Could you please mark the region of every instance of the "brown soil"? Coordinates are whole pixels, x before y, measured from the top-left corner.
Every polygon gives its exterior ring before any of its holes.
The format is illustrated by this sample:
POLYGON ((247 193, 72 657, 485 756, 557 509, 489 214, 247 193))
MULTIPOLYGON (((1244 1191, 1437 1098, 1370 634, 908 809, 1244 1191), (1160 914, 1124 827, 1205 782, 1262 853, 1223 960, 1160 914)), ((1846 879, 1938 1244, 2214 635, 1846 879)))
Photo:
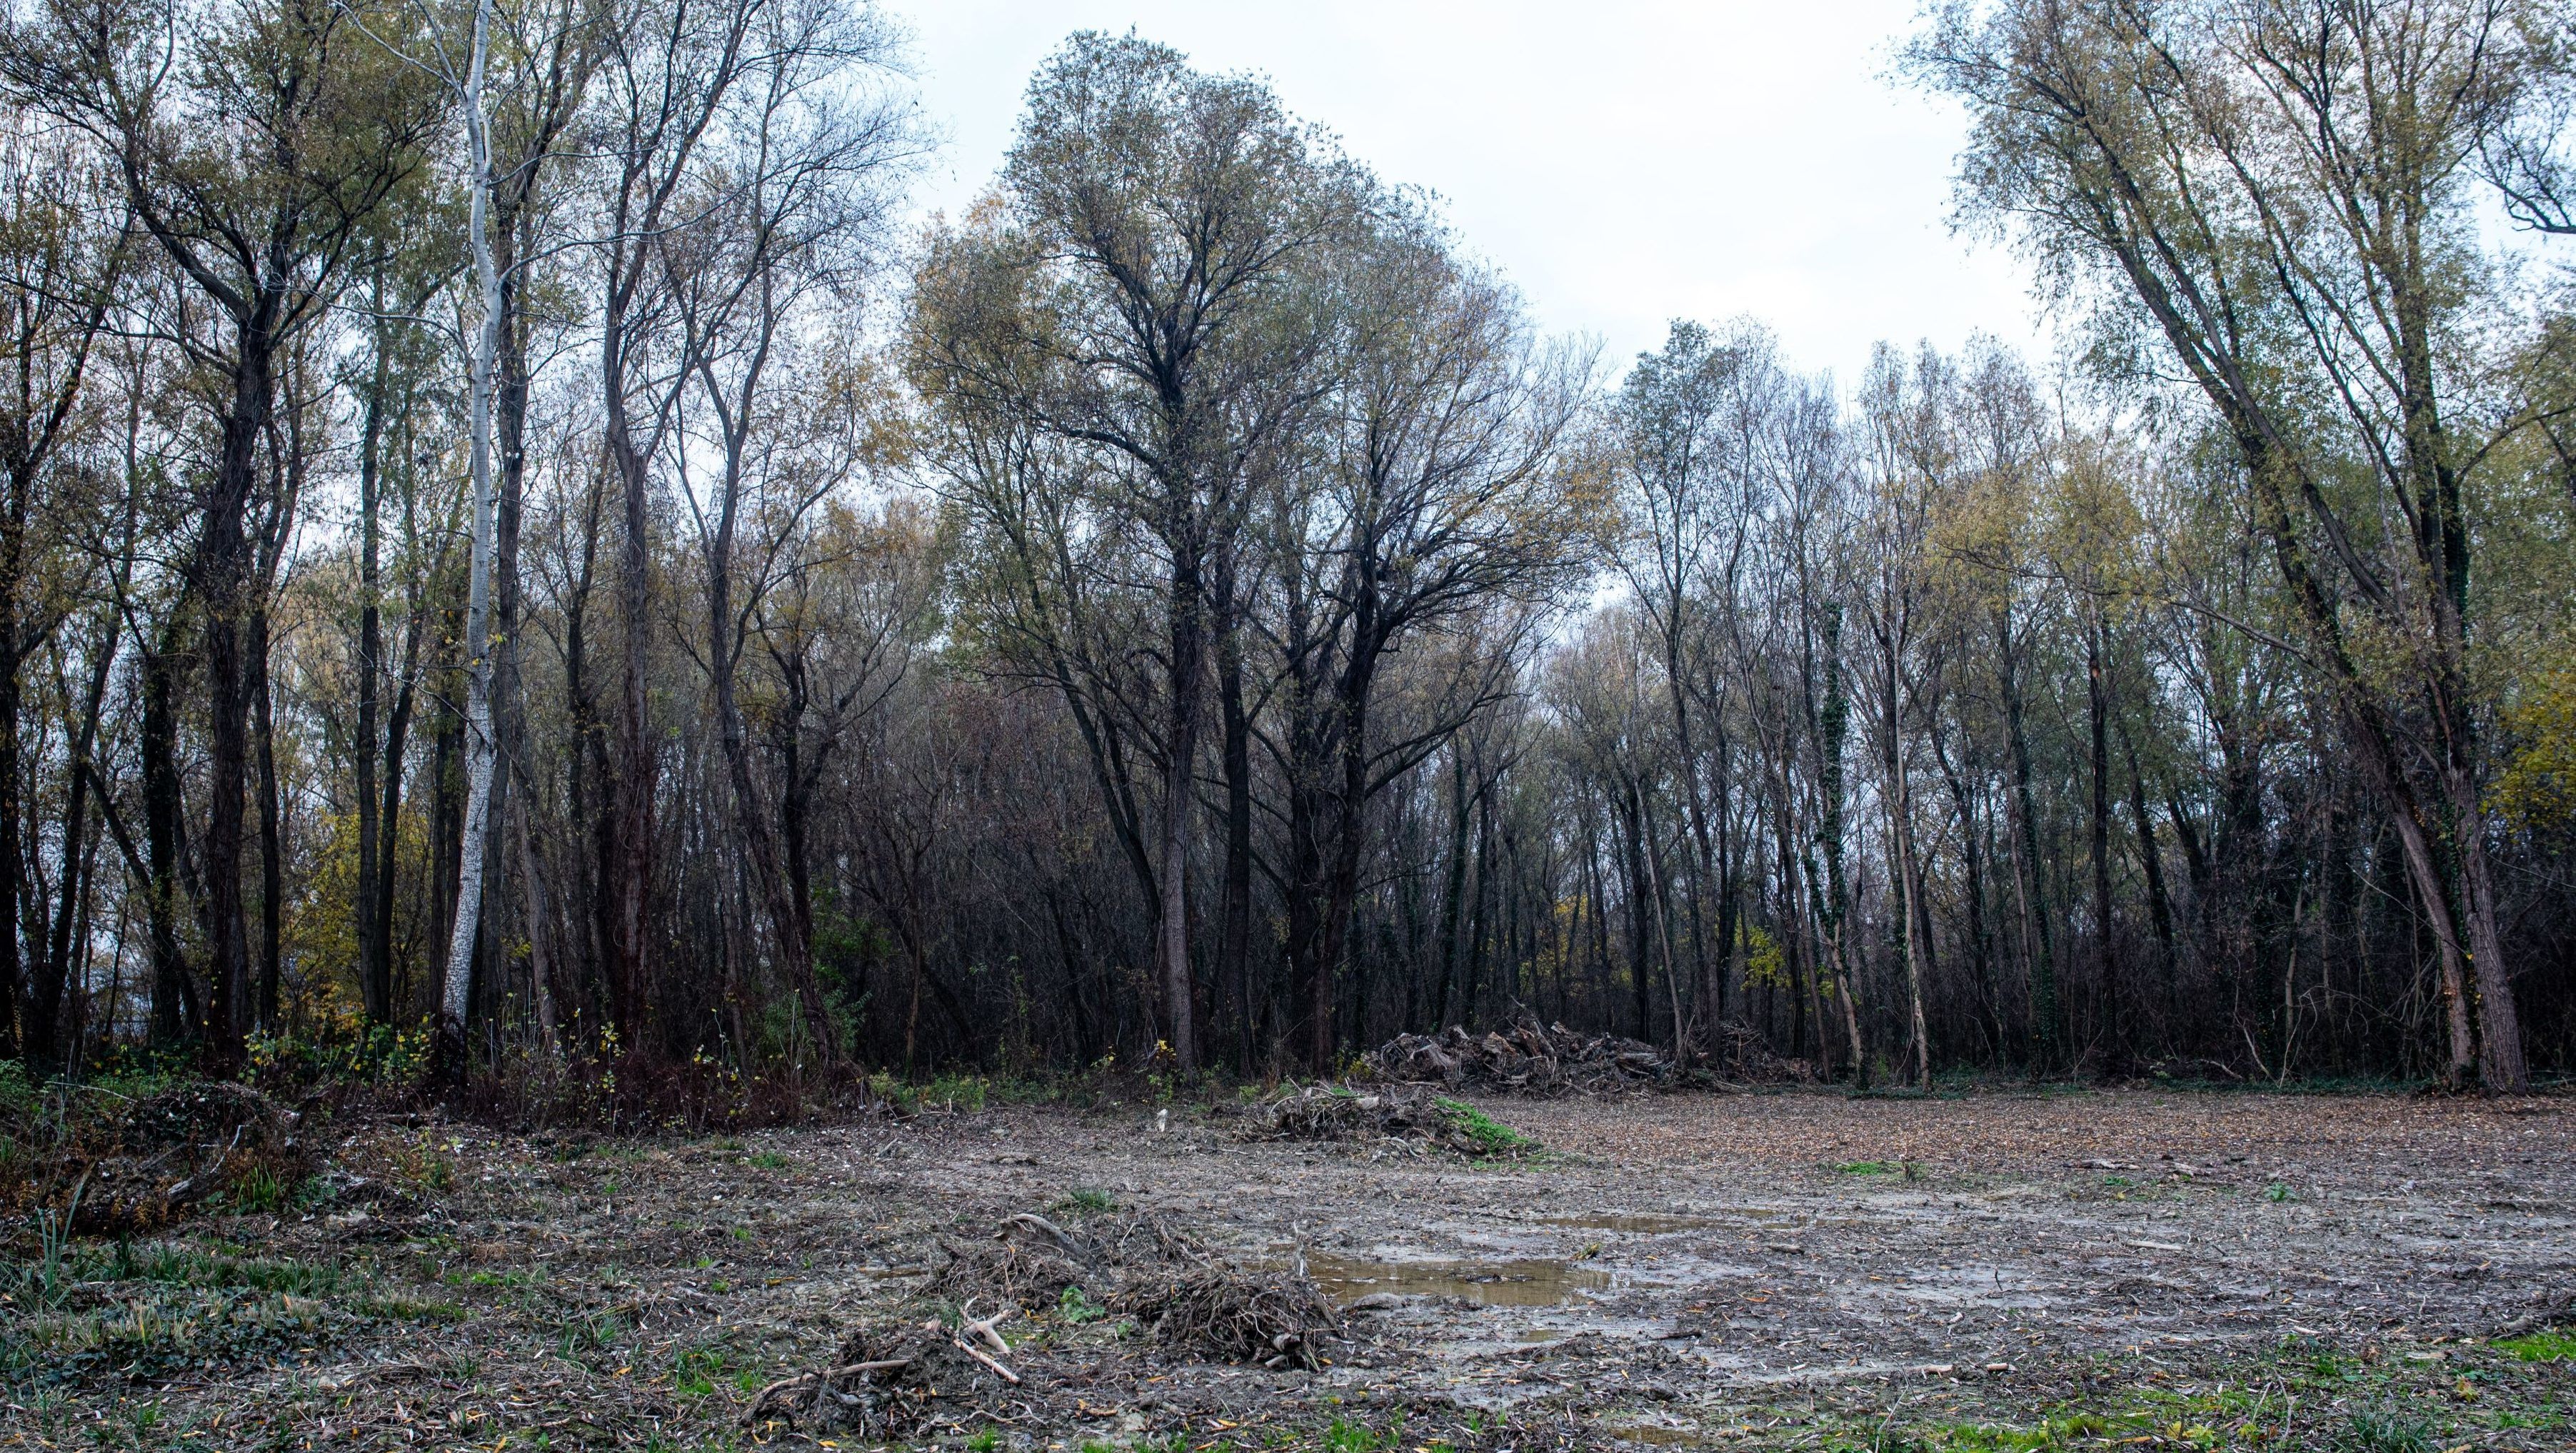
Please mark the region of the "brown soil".
MULTIPOLYGON (((713 1141, 585 1146, 445 1126, 368 1132, 347 1151, 449 1156, 454 1190, 420 1215, 238 1217, 199 1228, 259 1256, 344 1266, 349 1287, 279 1335, 118 1360, 120 1343, 18 1395, 0 1436, 144 1447, 190 1435, 210 1446, 352 1448, 601 1446, 842 1443, 849 1435, 739 1416, 759 1385, 826 1366, 855 1336, 923 1322, 932 1274, 1011 1215, 1153 1214, 1243 1270, 1307 1273, 1348 1311, 1319 1371, 1206 1363, 1083 1301, 1002 1322, 1022 1384, 991 1405, 1013 1447, 1186 1433, 1184 1446, 1310 1438, 1336 1417, 1477 1446, 1537 1447, 1821 1440, 1836 1419, 2012 1417, 2124 1378, 2144 1388, 2213 1377, 2294 1337, 2394 1364, 2453 1355, 2443 1347, 2576 1318, 2576 1101, 2132 1092, 1871 1100, 1817 1092, 1481 1102, 1547 1151, 1481 1163, 1398 1143, 1243 1142, 1222 1118, 1147 1109, 1005 1110, 713 1141)), ((110 1314, 123 1285, 94 1277, 50 1315, 110 1314)), ((2556 1430, 2486 1436, 2480 1447, 2564 1447, 2556 1430)), ((964 1415, 919 1436, 956 1438, 983 1419, 964 1415)))

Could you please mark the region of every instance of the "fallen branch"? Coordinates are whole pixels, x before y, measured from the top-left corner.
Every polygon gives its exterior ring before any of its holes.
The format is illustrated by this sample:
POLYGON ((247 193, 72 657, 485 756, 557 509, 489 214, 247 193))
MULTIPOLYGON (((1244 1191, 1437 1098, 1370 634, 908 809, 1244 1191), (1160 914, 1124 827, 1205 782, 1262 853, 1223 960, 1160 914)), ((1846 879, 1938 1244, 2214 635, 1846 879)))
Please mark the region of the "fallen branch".
POLYGON ((970 1345, 961 1339, 952 1339, 952 1345, 969 1357, 981 1364, 1012 1385, 1020 1385, 1021 1379, 1017 1374, 982 1351, 970 1345))
POLYGON ((1015 1309, 1007 1304, 1000 1310, 983 1319, 971 1319, 971 1300, 960 1312, 962 1332, 969 1333, 984 1339, 996 1352, 1008 1356, 1012 1350, 1005 1340, 994 1330, 997 1323, 1012 1314, 1015 1309))

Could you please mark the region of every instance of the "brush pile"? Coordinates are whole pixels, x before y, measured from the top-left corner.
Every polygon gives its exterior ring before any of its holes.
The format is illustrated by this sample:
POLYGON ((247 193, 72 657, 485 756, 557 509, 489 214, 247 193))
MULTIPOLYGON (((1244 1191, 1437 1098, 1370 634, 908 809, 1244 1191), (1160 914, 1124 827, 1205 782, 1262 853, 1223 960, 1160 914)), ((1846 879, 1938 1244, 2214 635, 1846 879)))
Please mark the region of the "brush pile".
POLYGON ((299 1135, 299 1117, 250 1087, 225 1081, 191 1079, 131 1097, 87 1085, 47 1095, 57 1103, 11 1119, 12 1153, 0 1159, 0 1209, 53 1211, 78 1233, 126 1236, 147 1232, 201 1208, 272 1210, 292 1199, 319 1162, 299 1135))
POLYGON ((981 1420, 1018 1420, 1046 1407, 1050 1353, 1016 1354, 998 1325, 1020 1311, 1073 1327, 1113 1314, 1132 1318, 1161 1347, 1184 1357, 1281 1369, 1321 1367, 1318 1348, 1339 1329, 1333 1309, 1306 1274, 1233 1265, 1192 1236, 1151 1213, 1073 1214, 1063 1223, 1029 1211, 1008 1217, 984 1241, 943 1243, 949 1257, 922 1289, 923 1298, 959 1309, 941 1317, 852 1335, 831 1366, 774 1382, 754 1396, 743 1417, 748 1425, 783 1422, 812 1431, 847 1431, 868 1442, 921 1442, 981 1420), (978 1317, 976 1307, 999 1302, 999 1311, 978 1317))
POLYGON ((1318 1082, 1301 1086, 1291 1084, 1239 1108, 1238 1139, 1333 1142, 1387 1141, 1409 1150, 1446 1149, 1471 1158, 1519 1154, 1537 1148, 1536 1143, 1493 1120, 1463 1102, 1425 1089, 1400 1086, 1366 1087, 1318 1082))
POLYGON ((1817 1079, 1814 1067, 1808 1060, 1783 1058, 1775 1053, 1761 1033, 1738 1021, 1725 1021, 1702 1033, 1702 1051, 1707 1073, 1720 1082, 1736 1084, 1812 1084, 1817 1079))
POLYGON ((971 1242, 941 1241, 948 1260, 931 1274, 926 1293, 959 1304, 981 1297, 996 1298, 1032 1313, 1058 1310, 1071 1289, 1093 1304, 1104 1305, 1132 1274, 1173 1266, 1205 1264, 1210 1253, 1195 1239, 1151 1214, 1127 1214, 1077 1222, 1073 1231, 1037 1213, 1022 1213, 1006 1218, 989 1238, 971 1242))
POLYGON ((1113 1309, 1136 1318, 1164 1345, 1200 1358, 1277 1369, 1292 1367, 1319 1369, 1318 1342, 1338 1329, 1335 1313, 1311 1279, 1293 1274, 1251 1272, 1215 1263, 1134 1278, 1113 1298, 1113 1309))
POLYGON ((1671 1059, 1650 1044, 1617 1036, 1580 1034, 1560 1024, 1544 1025, 1525 1013, 1504 1029, 1476 1035, 1454 1025, 1435 1035, 1401 1034, 1361 1059, 1365 1078, 1392 1083, 1439 1083, 1454 1089, 1526 1094, 1611 1093, 1660 1085, 1673 1078, 1671 1059))
POLYGON ((969 1302, 954 1330, 936 1320, 853 1334, 842 1346, 832 1367, 771 1383, 756 1394, 743 1414, 746 1425, 780 1420, 816 1431, 842 1431, 874 1443, 913 1442, 945 1428, 961 1428, 974 1417, 1008 1416, 1005 1404, 1024 1379, 1002 1360, 1012 1349, 996 1327, 1010 1309, 976 1320, 969 1302))

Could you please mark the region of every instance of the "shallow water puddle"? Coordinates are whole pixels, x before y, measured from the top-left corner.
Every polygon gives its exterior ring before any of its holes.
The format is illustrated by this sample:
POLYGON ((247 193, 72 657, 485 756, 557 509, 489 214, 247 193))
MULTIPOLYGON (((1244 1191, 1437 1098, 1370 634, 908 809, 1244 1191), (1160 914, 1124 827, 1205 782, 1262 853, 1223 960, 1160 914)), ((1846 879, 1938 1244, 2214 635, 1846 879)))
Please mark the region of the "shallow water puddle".
POLYGON ((1664 1214, 1606 1212, 1584 1215, 1545 1216, 1536 1218, 1536 1224, 1636 1234, 1657 1235, 1714 1227, 1720 1223, 1711 1218, 1664 1214))
POLYGON ((1480 1305, 1520 1307, 1559 1305, 1581 1292, 1605 1289, 1612 1285, 1609 1274, 1556 1259, 1524 1259, 1483 1262, 1453 1261, 1387 1261, 1309 1252, 1306 1261, 1307 1271, 1328 1298, 1341 1305, 1371 1294, 1430 1295, 1462 1298, 1480 1305))

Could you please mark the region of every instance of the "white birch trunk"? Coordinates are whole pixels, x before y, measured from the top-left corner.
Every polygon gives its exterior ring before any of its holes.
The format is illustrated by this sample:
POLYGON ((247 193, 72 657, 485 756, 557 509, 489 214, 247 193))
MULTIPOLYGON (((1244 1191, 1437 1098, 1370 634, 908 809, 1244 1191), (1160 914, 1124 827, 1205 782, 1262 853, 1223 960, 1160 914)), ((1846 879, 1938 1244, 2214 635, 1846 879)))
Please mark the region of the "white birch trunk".
POLYGON ((469 163, 469 229, 481 314, 472 350, 470 388, 470 475, 473 498, 469 599, 465 625, 467 668, 466 741, 468 788, 457 901, 442 996, 443 1028, 461 1035, 471 1003, 473 954, 480 928, 495 755, 490 695, 492 666, 489 614, 495 538, 495 492, 491 455, 493 389, 501 316, 501 286, 489 233, 491 178, 490 138, 483 89, 489 41, 491 0, 479 0, 475 13, 465 102, 469 163))

